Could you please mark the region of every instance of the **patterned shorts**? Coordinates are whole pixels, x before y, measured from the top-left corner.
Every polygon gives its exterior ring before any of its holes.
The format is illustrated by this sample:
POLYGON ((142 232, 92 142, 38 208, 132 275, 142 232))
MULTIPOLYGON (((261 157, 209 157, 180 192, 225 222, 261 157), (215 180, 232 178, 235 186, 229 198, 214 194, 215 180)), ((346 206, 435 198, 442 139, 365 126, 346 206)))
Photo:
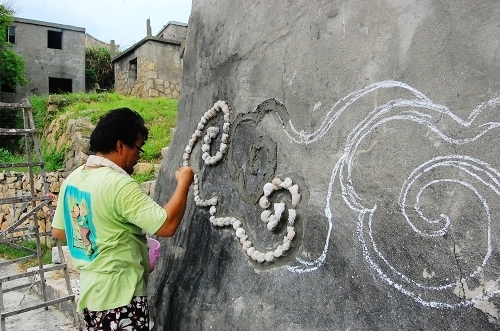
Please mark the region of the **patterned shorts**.
POLYGON ((143 331, 149 331, 149 310, 147 297, 135 296, 129 305, 103 311, 90 311, 86 308, 84 309, 83 314, 87 331, 107 331, 112 330, 143 331))

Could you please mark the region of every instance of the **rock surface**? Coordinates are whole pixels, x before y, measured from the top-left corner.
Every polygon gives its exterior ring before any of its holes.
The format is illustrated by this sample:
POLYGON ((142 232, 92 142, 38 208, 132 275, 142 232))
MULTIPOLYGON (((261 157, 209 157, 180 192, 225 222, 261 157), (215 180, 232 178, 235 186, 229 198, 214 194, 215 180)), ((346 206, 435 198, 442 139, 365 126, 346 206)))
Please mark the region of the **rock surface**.
POLYGON ((152 276, 151 292, 155 330, 495 330, 500 327, 499 274, 499 139, 500 42, 498 26, 500 9, 497 2, 465 0, 449 2, 423 1, 266 1, 193 0, 184 60, 184 69, 176 133, 160 171, 154 198, 164 203, 175 188, 174 172, 183 161, 194 168, 199 178, 196 192, 192 191, 184 220, 175 237, 162 240, 162 255, 152 276), (298 187, 299 200, 288 188, 281 190, 268 185, 275 178, 288 178, 298 187), (230 123, 228 147, 221 160, 211 164, 212 156, 222 149, 224 123, 230 123), (275 229, 269 226, 280 202, 287 206, 275 229), (227 101, 232 110, 225 120, 222 107, 212 107, 219 100, 227 101), (287 245, 291 210, 297 212, 291 228, 296 233, 287 245), (211 126, 219 127, 219 135, 212 139, 205 138, 211 126), (265 186, 270 195, 263 199, 265 186), (218 201, 204 203, 214 196, 218 201))

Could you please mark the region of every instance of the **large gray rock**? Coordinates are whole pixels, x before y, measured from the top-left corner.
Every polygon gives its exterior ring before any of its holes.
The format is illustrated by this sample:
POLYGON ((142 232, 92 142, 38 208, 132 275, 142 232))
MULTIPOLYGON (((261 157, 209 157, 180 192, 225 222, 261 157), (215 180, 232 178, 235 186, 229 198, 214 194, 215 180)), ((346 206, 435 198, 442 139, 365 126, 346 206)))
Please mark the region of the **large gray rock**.
POLYGON ((175 188, 174 174, 190 141, 194 149, 185 158, 199 176, 199 199, 219 198, 212 209, 195 204, 192 190, 184 221, 173 239, 162 239, 162 256, 152 276, 151 289, 155 330, 498 330, 500 306, 499 202, 500 184, 499 136, 500 44, 500 8, 497 1, 291 1, 264 1, 194 0, 184 56, 184 69, 176 133, 160 171, 154 198, 164 203, 175 188), (265 263, 257 252, 279 252, 286 248, 287 222, 291 212, 285 211, 276 229, 270 231, 261 220, 264 186, 276 177, 292 179, 302 197, 294 208, 291 193, 284 189, 270 193, 271 212, 275 203, 283 202, 298 214, 292 225, 296 234, 284 255, 265 263), (209 149, 212 156, 220 149, 224 123, 222 102, 196 138, 192 136, 204 115, 220 99, 231 105, 228 149, 220 161, 206 166, 201 151, 208 126, 217 126, 220 132, 209 149), (237 219, 251 244, 243 247, 237 219))

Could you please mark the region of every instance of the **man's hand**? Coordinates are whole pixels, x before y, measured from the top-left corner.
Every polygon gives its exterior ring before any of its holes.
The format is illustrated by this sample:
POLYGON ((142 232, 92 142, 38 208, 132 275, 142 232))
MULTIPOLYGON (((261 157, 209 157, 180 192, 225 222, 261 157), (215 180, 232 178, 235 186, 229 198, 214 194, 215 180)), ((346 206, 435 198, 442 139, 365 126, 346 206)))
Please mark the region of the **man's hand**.
POLYGON ((189 186, 192 182, 194 177, 194 173, 192 169, 189 167, 185 166, 180 168, 176 171, 175 176, 176 181, 180 184, 188 185, 189 186))

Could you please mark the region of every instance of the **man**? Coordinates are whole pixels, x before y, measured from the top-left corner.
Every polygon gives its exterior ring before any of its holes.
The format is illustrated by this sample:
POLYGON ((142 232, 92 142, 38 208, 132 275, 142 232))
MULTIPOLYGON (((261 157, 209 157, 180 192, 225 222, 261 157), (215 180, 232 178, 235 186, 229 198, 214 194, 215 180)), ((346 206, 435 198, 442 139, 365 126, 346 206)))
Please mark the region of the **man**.
POLYGON ((143 119, 137 112, 127 108, 121 108, 110 111, 101 117, 90 138, 90 150, 96 154, 90 156, 85 164, 74 171, 66 178, 61 188, 52 225, 54 238, 67 240, 74 266, 80 273, 80 298, 77 309, 83 312, 87 330, 149 330, 149 311, 147 301, 147 286, 149 270, 149 261, 146 237, 146 233, 167 237, 174 235, 185 213, 188 191, 193 179, 193 171, 188 167, 182 167, 175 172, 177 186, 169 201, 162 208, 142 191, 139 185, 130 175, 140 156, 141 149, 148 137, 148 132, 143 119))

